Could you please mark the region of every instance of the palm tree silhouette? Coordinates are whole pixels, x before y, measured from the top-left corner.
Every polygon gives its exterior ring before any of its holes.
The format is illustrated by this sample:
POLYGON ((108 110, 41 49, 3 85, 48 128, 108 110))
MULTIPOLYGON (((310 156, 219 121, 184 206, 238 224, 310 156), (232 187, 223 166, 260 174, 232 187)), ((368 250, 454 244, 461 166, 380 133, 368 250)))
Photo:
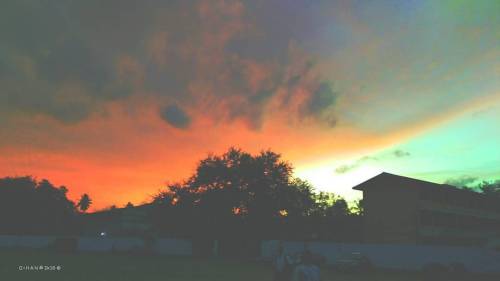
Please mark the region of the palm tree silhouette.
POLYGON ((89 208, 92 203, 92 201, 88 194, 86 194, 86 193, 82 195, 77 205, 78 208, 83 212, 84 212, 89 208))

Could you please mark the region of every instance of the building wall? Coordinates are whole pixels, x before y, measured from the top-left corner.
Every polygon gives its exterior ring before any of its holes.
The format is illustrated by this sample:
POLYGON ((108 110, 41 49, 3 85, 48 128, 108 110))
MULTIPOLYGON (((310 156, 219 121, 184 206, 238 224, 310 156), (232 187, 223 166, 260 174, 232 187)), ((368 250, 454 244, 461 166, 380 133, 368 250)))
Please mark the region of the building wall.
POLYGON ((486 197, 473 194, 469 194, 459 191, 448 190, 432 193, 432 190, 424 190, 419 203, 419 239, 422 243, 441 244, 451 244, 475 246, 487 246, 491 242, 500 238, 500 211, 498 203, 486 197))
POLYGON ((406 180, 402 181, 395 177, 394 181, 386 180, 372 181, 369 186, 363 187, 363 194, 365 207, 364 224, 364 235, 366 243, 399 243, 449 245, 478 246, 498 247, 500 239, 500 204, 492 198, 474 192, 461 190, 448 186, 418 181, 406 180))
POLYGON ((410 188, 404 188, 392 186, 377 186, 379 187, 369 188, 363 192, 363 198, 365 206, 364 219, 364 240, 368 243, 407 243, 414 244, 417 242, 418 200, 418 195, 417 190, 410 188))

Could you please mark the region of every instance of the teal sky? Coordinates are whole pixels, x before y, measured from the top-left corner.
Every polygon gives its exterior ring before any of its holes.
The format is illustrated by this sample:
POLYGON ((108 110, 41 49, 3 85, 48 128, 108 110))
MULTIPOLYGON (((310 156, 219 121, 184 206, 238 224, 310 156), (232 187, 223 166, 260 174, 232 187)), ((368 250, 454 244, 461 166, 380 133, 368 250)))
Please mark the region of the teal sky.
POLYGON ((466 176, 475 178, 479 180, 493 180, 500 179, 500 120, 499 115, 500 107, 498 104, 490 107, 485 110, 467 114, 405 142, 399 145, 398 148, 407 151, 412 151, 411 168, 408 162, 388 163, 387 169, 411 176, 438 182, 442 182, 447 180, 466 176))
POLYGON ((300 174, 327 190, 335 189, 348 197, 355 198, 361 196, 358 192, 350 191, 350 187, 380 172, 385 171, 440 183, 451 181, 457 183, 469 178, 468 184, 475 184, 482 180, 495 180, 500 178, 500 47, 500 1, 374 1, 369 3, 355 1, 348 9, 342 9, 316 36, 334 46, 320 45, 317 51, 325 56, 324 69, 331 71, 340 92, 347 91, 348 95, 340 95, 336 112, 344 124, 370 133, 370 137, 384 139, 383 144, 354 151, 355 156, 348 156, 342 161, 335 157, 325 159, 322 165, 334 165, 338 170, 331 176, 323 166, 301 170, 300 174))

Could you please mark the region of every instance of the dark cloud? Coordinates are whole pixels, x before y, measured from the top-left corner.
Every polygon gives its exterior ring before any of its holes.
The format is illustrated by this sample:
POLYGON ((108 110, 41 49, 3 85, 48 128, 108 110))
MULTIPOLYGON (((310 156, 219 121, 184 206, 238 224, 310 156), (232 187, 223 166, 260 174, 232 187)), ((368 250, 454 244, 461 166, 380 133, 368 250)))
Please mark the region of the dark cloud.
POLYGON ((307 105, 307 111, 313 114, 322 112, 330 107, 335 104, 337 98, 337 94, 333 90, 329 83, 325 82, 319 84, 318 88, 314 91, 307 105))
POLYGON ((354 163, 346 165, 342 165, 336 168, 335 171, 335 172, 339 174, 343 174, 351 171, 352 170, 356 169, 367 162, 374 161, 378 161, 379 159, 380 158, 369 156, 365 156, 356 160, 354 163))
POLYGON ((299 84, 300 80, 302 77, 300 75, 296 75, 292 77, 288 80, 288 87, 291 88, 292 88, 299 84))
POLYGON ((81 81, 91 90, 89 93, 98 94, 107 82, 111 81, 111 66, 103 62, 92 49, 88 47, 82 39, 72 38, 55 43, 50 50, 47 55, 38 61, 38 71, 42 79, 46 80, 51 83, 60 83, 66 81, 72 81, 76 80, 81 81))
POLYGON ((65 123, 70 124, 83 120, 89 115, 93 105, 93 99, 86 92, 80 83, 74 83, 56 86, 52 85, 46 81, 25 81, 22 79, 12 79, 7 81, 0 81, 2 88, 0 95, 0 116, 10 113, 16 115, 28 116, 40 114, 44 114, 65 123))
POLYGON ((312 116, 316 118, 316 119, 325 123, 331 127, 334 127, 337 123, 337 119, 333 112, 333 108, 336 103, 338 97, 338 93, 334 91, 332 87, 329 82, 321 82, 312 92, 307 103, 304 104, 304 111, 306 114, 306 116, 312 116))
POLYGON ((410 152, 398 149, 393 151, 384 153, 377 156, 365 156, 358 159, 352 163, 350 164, 342 165, 336 168, 335 172, 339 174, 343 174, 351 171, 360 167, 368 162, 372 162, 390 160, 390 159, 408 157, 411 155, 410 152))
POLYGON ((255 59, 259 61, 276 61, 282 63, 286 63, 289 58, 286 51, 289 47, 291 41, 307 37, 303 34, 311 34, 311 20, 308 14, 303 12, 309 9, 312 4, 308 1, 301 1, 287 2, 270 0, 272 1, 255 1, 250 5, 245 5, 249 16, 252 20, 256 31, 249 34, 235 36, 227 45, 228 50, 233 52, 245 58, 255 59))
POLYGON ((91 38, 86 38, 81 30, 77 26, 79 20, 69 3, 46 1, 29 2, 23 1, 13 1, 0 10, 0 32, 3 38, 0 44, 0 106, 0 118, 12 115, 46 115, 65 123, 74 123, 83 120, 98 109, 99 103, 128 96, 133 91, 127 81, 118 81, 114 69, 114 58, 102 53, 100 46, 93 45, 91 38))
POLYGON ((343 174, 348 172, 358 167, 360 165, 352 164, 350 165, 342 165, 336 168, 335 171, 335 172, 339 174, 343 174))
POLYGON ((407 157, 411 155, 409 152, 397 149, 399 150, 393 150, 393 155, 398 158, 407 157))
POLYGON ((90 107, 84 104, 77 102, 65 102, 67 103, 55 105, 50 111, 50 115, 56 119, 62 121, 66 123, 75 123, 80 121, 86 118, 90 113, 90 107))
POLYGON ((57 41, 63 35, 68 32, 68 23, 62 11, 65 9, 64 4, 55 2, 45 1, 6 1, 0 10, 0 33, 2 36, 1 47, 13 47, 20 51, 32 54, 40 57, 43 56, 53 43, 57 41))
MULTIPOLYGON (((125 99, 134 94, 140 95, 149 94, 148 99, 156 100, 160 105, 169 100, 188 109, 196 110, 200 100, 208 100, 215 110, 206 110, 210 118, 228 121, 243 119, 254 129, 260 128, 265 120, 267 107, 280 91, 284 92, 283 110, 288 109, 288 100, 292 100, 300 87, 300 95, 306 95, 302 109, 290 114, 299 118, 314 118, 333 127, 337 120, 331 113, 338 97, 329 83, 312 74, 310 70, 315 67, 306 53, 299 53, 301 37, 308 33, 309 20, 301 12, 310 5, 296 3, 292 5, 271 1, 244 2, 232 1, 105 1, 12 1, 0 9, 0 101, 1 117, 18 114, 46 115, 65 123, 78 122, 103 109, 108 102, 125 99), (130 62, 122 66, 123 57, 129 58, 130 62)), ((176 114, 162 112, 162 117, 177 127, 188 126, 191 120, 179 108, 176 114)))
POLYGON ((191 122, 190 118, 184 110, 178 106, 174 104, 170 104, 172 105, 168 105, 160 110, 160 117, 165 121, 171 125, 177 128, 182 129, 188 128, 191 122))
POLYGON ((458 187, 471 187, 473 184, 478 182, 479 180, 479 178, 467 175, 465 175, 458 177, 454 178, 450 178, 445 181, 444 184, 446 184, 458 187))

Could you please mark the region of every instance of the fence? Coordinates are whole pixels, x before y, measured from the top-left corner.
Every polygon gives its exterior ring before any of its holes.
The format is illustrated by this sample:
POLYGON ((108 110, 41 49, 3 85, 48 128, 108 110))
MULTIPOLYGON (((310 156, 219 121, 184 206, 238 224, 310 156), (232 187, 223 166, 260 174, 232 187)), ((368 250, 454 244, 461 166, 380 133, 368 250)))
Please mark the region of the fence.
MULTIPOLYGON (((137 238, 117 238, 95 237, 76 237, 76 250, 83 252, 124 252, 137 251, 149 248, 153 252, 158 254, 184 256, 188 256, 192 255, 192 245, 191 241, 182 239, 157 239, 148 244, 143 239, 137 238)), ((24 236, 0 235, 0 248, 30 248, 35 249, 48 248, 54 245, 59 238, 55 236, 24 236)))
MULTIPOLYGON (((332 264, 341 256, 349 253, 358 252, 370 259, 374 266, 384 268, 406 270, 419 270, 425 265, 431 263, 449 264, 454 263, 462 263, 468 271, 479 272, 493 272, 500 273, 500 252, 484 248, 407 245, 377 244, 355 244, 324 242, 303 242, 283 241, 283 245, 287 254, 302 253, 306 248, 315 253, 320 254, 326 258, 327 264, 332 264)), ((148 249, 157 254, 181 256, 193 256, 193 244, 191 240, 181 239, 157 239, 149 242, 139 238, 78 237, 75 250, 83 252, 125 252, 144 249, 148 249)), ((48 248, 55 244, 59 237, 52 236, 24 236, 0 235, 0 248, 48 248)), ((264 259, 271 259, 277 251, 280 242, 275 240, 267 240, 260 243, 260 256, 264 259)))
POLYGON ((24 236, 4 235, 0 235, 0 247, 3 248, 45 248, 54 243, 57 237, 47 236, 24 236))
MULTIPOLYGON (((368 258, 374 266, 382 268, 404 270, 420 270, 424 265, 432 263, 438 263, 446 265, 453 263, 460 263, 464 265, 468 271, 479 272, 500 273, 500 252, 494 250, 483 248, 437 246, 411 245, 377 244, 353 244, 326 242, 299 242, 285 241, 282 242, 286 252, 290 254, 303 252, 306 248, 312 252, 324 256, 326 259, 327 264, 332 264, 343 255, 355 252, 360 253, 368 258)), ((266 259, 270 259, 277 251, 280 241, 263 241, 261 245, 261 256, 266 259)))

